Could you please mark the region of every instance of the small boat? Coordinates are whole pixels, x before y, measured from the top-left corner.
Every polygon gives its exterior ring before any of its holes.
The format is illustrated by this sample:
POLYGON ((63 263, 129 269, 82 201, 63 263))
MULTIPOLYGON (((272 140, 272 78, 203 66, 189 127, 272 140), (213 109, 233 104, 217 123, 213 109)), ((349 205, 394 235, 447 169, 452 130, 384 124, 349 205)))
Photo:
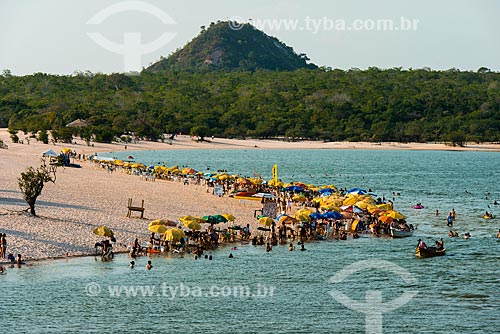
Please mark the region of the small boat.
POLYGON ((422 205, 420 204, 418 205, 414 205, 413 208, 416 209, 421 209, 426 208, 422 205))
POLYGON ((392 228, 390 230, 391 237, 394 238, 403 238, 412 236, 414 231, 412 230, 403 230, 392 228))
POLYGON ((157 254, 162 252, 162 250, 161 249, 153 248, 147 248, 145 249, 146 253, 153 254, 157 254))
POLYGON ((444 256, 446 251, 446 248, 440 249, 439 251, 436 247, 432 247, 422 248, 416 247, 415 253, 416 252, 416 257, 425 258, 439 256, 444 256))
POLYGON ((486 214, 481 217, 484 219, 494 219, 495 217, 495 216, 490 214, 488 215, 486 215, 486 214))
POLYGON ((263 197, 265 199, 270 199, 272 200, 276 198, 275 196, 269 193, 258 193, 244 192, 241 192, 234 194, 233 198, 243 200, 262 201, 263 197))

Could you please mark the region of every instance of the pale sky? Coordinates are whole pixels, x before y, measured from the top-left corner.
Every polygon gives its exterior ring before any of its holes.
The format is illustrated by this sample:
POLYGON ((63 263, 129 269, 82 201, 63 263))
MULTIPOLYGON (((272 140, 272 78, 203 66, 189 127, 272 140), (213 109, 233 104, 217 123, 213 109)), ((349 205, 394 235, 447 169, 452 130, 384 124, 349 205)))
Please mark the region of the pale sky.
POLYGON ((500 1, 494 0, 341 0, 255 0, 251 1, 223 0, 163 0, 128 1, 102 0, 0 0, 0 70, 9 69, 17 76, 40 72, 59 74, 71 74, 77 71, 112 73, 145 67, 181 47, 198 34, 202 25, 208 25, 213 21, 239 17, 244 21, 250 21, 268 34, 276 37, 299 53, 306 53, 314 64, 340 69, 377 67, 388 68, 392 67, 473 70, 483 66, 500 72, 500 1), (127 47, 115 53, 96 43, 96 35, 109 41, 104 44, 124 44, 124 36, 133 36, 144 44, 160 39, 143 53, 127 39, 127 47), (387 31, 387 20, 392 20, 392 30, 387 31), (88 33, 95 33, 93 40, 88 33), (128 64, 123 55, 128 55, 128 64))

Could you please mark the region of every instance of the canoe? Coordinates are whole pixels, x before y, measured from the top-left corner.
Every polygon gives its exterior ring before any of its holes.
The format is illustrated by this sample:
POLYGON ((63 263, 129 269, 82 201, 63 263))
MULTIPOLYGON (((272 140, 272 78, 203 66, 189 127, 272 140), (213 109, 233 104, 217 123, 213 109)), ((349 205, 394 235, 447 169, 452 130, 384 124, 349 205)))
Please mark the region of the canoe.
POLYGON ((415 251, 417 257, 424 258, 439 256, 441 256, 445 255, 446 249, 447 248, 445 248, 441 250, 437 250, 436 247, 427 247, 426 249, 422 249, 418 247, 417 246, 415 251))
POLYGON ((234 199, 245 200, 262 201, 262 198, 254 197, 250 196, 246 196, 234 195, 233 197, 234 199))
POLYGON ((253 193, 239 192, 241 193, 236 193, 233 197, 233 198, 243 200, 244 200, 262 201, 263 197, 265 199, 270 199, 272 200, 276 198, 275 196, 269 193, 253 193))
POLYGON ((158 249, 147 248, 146 251, 146 253, 156 254, 157 253, 161 253, 161 251, 162 250, 158 249))
POLYGON ((402 238, 409 237, 413 235, 413 231, 412 230, 408 231, 401 230, 397 229, 390 229, 390 231, 392 238, 402 238))

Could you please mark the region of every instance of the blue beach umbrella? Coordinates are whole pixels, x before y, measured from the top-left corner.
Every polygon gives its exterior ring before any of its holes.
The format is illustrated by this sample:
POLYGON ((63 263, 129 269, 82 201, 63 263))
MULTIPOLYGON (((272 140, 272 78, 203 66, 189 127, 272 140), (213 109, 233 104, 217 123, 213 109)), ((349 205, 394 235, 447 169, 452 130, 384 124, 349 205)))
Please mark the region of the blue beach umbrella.
POLYGON ((283 189, 286 191, 290 191, 299 192, 305 190, 301 187, 297 186, 290 186, 283 189))
POLYGON ((342 214, 338 212, 334 211, 328 211, 330 212, 323 213, 322 216, 323 218, 328 219, 338 219, 343 218, 342 214))
POLYGON ((357 194, 362 195, 367 194, 367 191, 360 188, 353 188, 348 190, 347 189, 347 193, 352 194, 357 194))
POLYGON ((319 213, 315 212, 313 214, 312 212, 309 216, 313 219, 317 220, 318 219, 323 219, 323 215, 319 213))

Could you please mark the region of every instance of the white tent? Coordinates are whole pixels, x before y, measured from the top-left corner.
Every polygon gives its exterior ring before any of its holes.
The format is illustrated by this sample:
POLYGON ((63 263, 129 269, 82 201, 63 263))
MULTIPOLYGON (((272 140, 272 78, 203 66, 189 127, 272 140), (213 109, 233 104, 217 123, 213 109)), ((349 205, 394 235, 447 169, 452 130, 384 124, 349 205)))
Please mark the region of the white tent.
POLYGON ((58 157, 58 155, 54 150, 50 149, 51 150, 48 150, 44 152, 42 152, 42 156, 45 157, 58 157))

